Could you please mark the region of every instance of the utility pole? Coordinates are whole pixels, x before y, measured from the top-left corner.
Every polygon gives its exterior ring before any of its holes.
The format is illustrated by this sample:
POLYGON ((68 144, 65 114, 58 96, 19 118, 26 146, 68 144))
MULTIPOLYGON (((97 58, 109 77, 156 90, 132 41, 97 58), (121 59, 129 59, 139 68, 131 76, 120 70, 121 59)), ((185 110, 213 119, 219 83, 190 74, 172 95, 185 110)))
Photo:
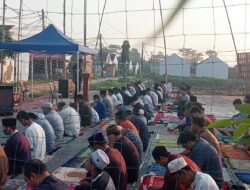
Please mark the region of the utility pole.
MULTIPOLYGON (((3 0, 3 15, 2 30, 2 37, 1 41, 4 42, 5 40, 5 11, 6 7, 5 4, 5 0, 3 0)), ((5 50, 1 50, 1 84, 3 81, 3 65, 4 59, 3 57, 4 53, 3 51, 5 50)))
POLYGON ((45 20, 44 13, 44 9, 42 9, 42 25, 43 31, 45 28, 45 20))
POLYGON ((143 73, 143 69, 144 55, 144 43, 142 43, 141 56, 141 62, 140 73, 142 74, 143 73))
POLYGON ((63 3, 63 33, 66 34, 66 0, 64 0, 63 3))
POLYGON ((102 34, 99 35, 100 39, 99 38, 100 42, 100 54, 101 68, 101 77, 103 77, 103 68, 104 70, 103 63, 103 57, 102 44, 102 34))

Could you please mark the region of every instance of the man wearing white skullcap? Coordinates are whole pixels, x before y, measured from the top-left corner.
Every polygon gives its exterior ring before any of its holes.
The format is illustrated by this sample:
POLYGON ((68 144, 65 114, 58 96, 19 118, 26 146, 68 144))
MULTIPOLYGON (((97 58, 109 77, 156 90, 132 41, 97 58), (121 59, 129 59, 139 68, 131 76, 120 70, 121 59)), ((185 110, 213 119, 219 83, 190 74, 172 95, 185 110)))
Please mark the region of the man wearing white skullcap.
POLYGON ((187 164, 184 158, 182 157, 181 157, 169 162, 168 166, 169 172, 170 170, 171 175, 176 175, 177 180, 188 188, 192 190, 219 190, 218 186, 217 185, 211 176, 205 173, 204 173, 197 171, 192 170, 187 164))
POLYGON ((107 166, 110 163, 109 158, 105 152, 100 149, 97 149, 97 150, 91 153, 89 158, 85 163, 85 167, 87 171, 88 171, 87 176, 84 180, 81 181, 79 186, 75 187, 75 190, 91 190, 95 189, 102 190, 114 190, 116 189, 114 185, 113 181, 109 174, 107 172, 103 171, 107 166))

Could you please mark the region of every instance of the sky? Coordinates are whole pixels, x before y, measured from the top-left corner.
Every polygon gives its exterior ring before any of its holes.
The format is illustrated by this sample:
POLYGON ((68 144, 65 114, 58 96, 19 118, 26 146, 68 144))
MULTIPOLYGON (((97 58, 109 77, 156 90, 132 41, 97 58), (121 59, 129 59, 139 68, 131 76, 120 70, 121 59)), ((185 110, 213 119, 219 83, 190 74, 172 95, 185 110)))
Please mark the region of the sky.
MULTIPOLYGON (((191 48, 203 53, 210 49, 218 51, 218 57, 229 65, 232 66, 236 64, 235 52, 223 2, 223 0, 190 0, 177 15, 169 26, 165 30, 167 54, 178 53, 178 49, 185 48, 191 48)), ((159 51, 164 52, 164 47, 162 35, 154 36, 154 31, 161 27, 161 20, 159 8, 159 0, 107 0, 102 23, 101 30, 104 46, 111 44, 116 44, 121 45, 127 36, 131 46, 141 50, 142 43, 144 43, 145 56, 148 58, 159 51)), ((41 9, 45 9, 46 25, 53 23, 61 30, 63 30, 63 0, 23 0, 22 38, 28 37, 42 30, 41 9)), ((250 51, 250 26, 249 22, 250 16, 250 0, 225 0, 228 10, 238 52, 245 52, 250 51)), ((79 42, 83 43, 83 16, 84 0, 66 0, 66 34, 79 42)), ((95 47, 100 17, 105 0, 87 0, 87 45, 90 47, 95 47)), ((18 25, 18 16, 19 0, 6 0, 6 24, 18 25)), ((163 17, 164 21, 168 19, 170 15, 174 10, 178 1, 176 0, 162 0, 163 17)), ((3 0, 0 0, 0 22, 2 22, 2 14, 3 0)))

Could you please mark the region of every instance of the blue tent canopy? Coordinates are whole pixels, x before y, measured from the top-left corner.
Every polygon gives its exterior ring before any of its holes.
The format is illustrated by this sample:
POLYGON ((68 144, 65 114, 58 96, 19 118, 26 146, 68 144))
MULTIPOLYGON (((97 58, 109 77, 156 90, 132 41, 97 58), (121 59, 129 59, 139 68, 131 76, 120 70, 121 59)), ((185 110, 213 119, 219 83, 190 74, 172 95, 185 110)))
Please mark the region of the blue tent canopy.
POLYGON ((93 54, 91 55, 97 54, 97 50, 89 48, 79 44, 68 37, 66 36, 60 31, 52 24, 45 29, 39 33, 33 36, 19 41, 0 43, 0 49, 11 50, 17 52, 38 52, 48 54, 74 54, 78 52, 85 54, 93 54))

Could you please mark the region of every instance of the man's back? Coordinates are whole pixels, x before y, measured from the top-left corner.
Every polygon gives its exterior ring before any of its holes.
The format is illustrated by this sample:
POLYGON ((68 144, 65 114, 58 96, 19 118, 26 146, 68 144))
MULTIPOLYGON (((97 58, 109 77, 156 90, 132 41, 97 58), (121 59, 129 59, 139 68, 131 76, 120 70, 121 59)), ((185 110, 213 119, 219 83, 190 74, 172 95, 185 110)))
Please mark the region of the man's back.
POLYGON ((112 117, 113 115, 113 104, 111 98, 107 96, 105 96, 102 100, 102 101, 106 108, 106 113, 108 117, 112 117))
POLYGON ((144 152, 147 148, 149 141, 149 133, 148 128, 143 121, 139 116, 133 115, 130 120, 134 125, 137 129, 143 145, 143 150, 144 152))
POLYGON ((124 120, 119 123, 119 125, 126 129, 128 129, 135 133, 135 134, 139 136, 139 133, 137 129, 131 121, 127 119, 124 120))
POLYGON ((210 175, 216 182, 219 187, 221 187, 223 183, 222 166, 220 158, 216 150, 206 141, 202 139, 199 139, 196 143, 191 150, 190 155, 191 160, 192 160, 200 167, 201 171, 210 175))
MULTIPOLYGON (((73 136, 78 136, 80 131, 80 117, 78 113, 71 107, 67 105, 65 105, 61 111, 59 113, 63 121, 64 127, 64 132, 66 135, 73 136)), ((79 108, 80 110, 80 107, 79 108)))
POLYGON ((81 126, 90 126, 92 123, 92 112, 91 108, 87 103, 83 102, 79 104, 79 112, 81 119, 81 126))
POLYGON ((117 149, 110 147, 108 147, 105 151, 105 152, 108 156, 110 161, 110 163, 105 169, 106 172, 109 173, 109 174, 113 180, 114 183, 117 190, 126 190, 127 186, 127 173, 126 164, 124 159, 122 155, 117 149))
POLYGON ((61 117, 58 113, 53 110, 49 112, 46 116, 46 118, 49 122, 53 128, 56 136, 57 140, 61 140, 61 139, 63 136, 64 132, 64 128, 63 121, 61 117))
POLYGON ((43 160, 45 156, 46 150, 46 140, 45 133, 42 127, 36 123, 35 122, 31 122, 33 123, 26 129, 25 134, 26 138, 27 138, 30 144, 31 152, 31 158, 34 159, 38 159, 43 160))
POLYGON ((138 180, 139 174, 140 160, 138 151, 137 150, 133 143, 127 138, 127 137, 123 136, 117 141, 116 141, 113 147, 120 151, 123 156, 124 159, 126 164, 128 176, 128 183, 133 183, 138 180))
POLYGON ((6 142, 6 144, 4 149, 9 161, 9 170, 8 175, 12 175, 15 176, 22 173, 22 168, 26 161, 30 160, 31 158, 31 154, 30 145, 28 139, 20 132, 15 132, 6 142))
POLYGON ((7 181, 8 175, 7 177, 8 169, 8 160, 3 148, 2 147, 0 144, 0 190, 1 188, 5 183, 7 181))
POLYGON ((106 108, 104 104, 99 100, 98 102, 97 100, 95 107, 94 108, 98 114, 100 118, 101 119, 105 119, 106 117, 106 108))
POLYGON ((56 138, 55 133, 53 128, 47 119, 44 118, 44 119, 39 118, 34 121, 39 124, 44 130, 46 138, 46 151, 48 152, 52 151, 55 147, 55 140, 56 138))
POLYGON ((199 136, 204 139, 208 142, 216 149, 219 154, 221 154, 221 149, 218 141, 214 135, 207 129, 203 129, 199 136))

